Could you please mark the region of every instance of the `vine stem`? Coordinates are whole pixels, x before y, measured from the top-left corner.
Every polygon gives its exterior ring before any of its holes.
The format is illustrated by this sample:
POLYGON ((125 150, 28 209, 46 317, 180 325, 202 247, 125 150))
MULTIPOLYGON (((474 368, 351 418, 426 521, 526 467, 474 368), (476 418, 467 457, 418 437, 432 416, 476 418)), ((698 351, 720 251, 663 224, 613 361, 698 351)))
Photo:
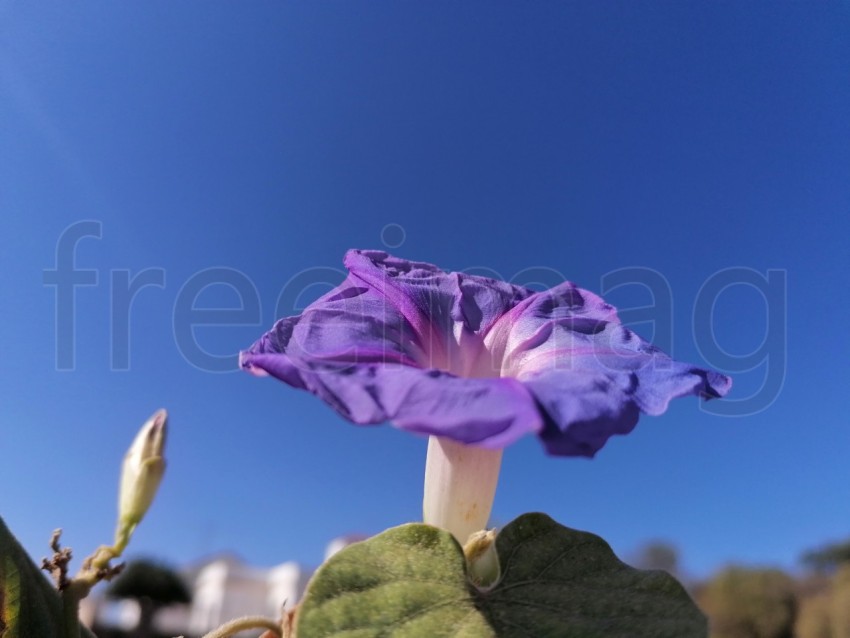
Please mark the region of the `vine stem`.
POLYGON ((81 588, 79 584, 73 580, 66 589, 61 592, 65 638, 81 638, 81 629, 79 617, 79 608, 80 600, 84 598, 90 588, 84 586, 81 588))
POLYGON ((226 623, 220 627, 206 634, 203 638, 227 638, 238 632, 251 629, 266 629, 271 631, 277 636, 282 638, 282 633, 280 625, 274 621, 268 618, 257 616, 245 616, 233 620, 226 623))

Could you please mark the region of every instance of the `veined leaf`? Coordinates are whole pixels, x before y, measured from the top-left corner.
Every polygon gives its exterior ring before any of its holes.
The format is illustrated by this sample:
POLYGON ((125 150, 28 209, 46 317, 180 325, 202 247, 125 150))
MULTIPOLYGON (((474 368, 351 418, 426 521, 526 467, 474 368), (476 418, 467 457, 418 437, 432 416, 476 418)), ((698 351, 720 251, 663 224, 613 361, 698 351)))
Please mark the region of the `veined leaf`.
MULTIPOLYGON (((39 569, 32 561, 0 518, 0 638, 64 638, 62 619, 62 602, 58 593, 39 569)), ((94 638, 92 633, 82 627, 81 638, 94 638)))
POLYGON ((462 550, 450 533, 422 524, 403 525, 345 549, 331 558, 314 576, 299 610, 296 632, 297 638, 452 638, 706 638, 707 621, 681 585, 666 572, 637 570, 621 562, 599 536, 563 527, 544 514, 525 514, 500 531, 496 544, 503 575, 497 586, 483 593, 469 584, 462 550))

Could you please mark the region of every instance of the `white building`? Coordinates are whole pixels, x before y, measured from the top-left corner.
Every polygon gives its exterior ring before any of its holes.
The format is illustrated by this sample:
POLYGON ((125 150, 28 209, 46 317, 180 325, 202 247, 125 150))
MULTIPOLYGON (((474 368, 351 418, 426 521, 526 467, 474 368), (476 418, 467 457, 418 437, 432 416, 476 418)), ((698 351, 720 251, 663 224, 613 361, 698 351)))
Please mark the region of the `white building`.
MULTIPOLYGON (((230 620, 244 615, 259 615, 276 619, 280 618, 284 609, 290 609, 301 599, 313 570, 291 561, 269 568, 258 568, 247 565, 234 555, 222 554, 177 571, 185 580, 192 597, 191 605, 178 605, 160 610, 155 619, 157 631, 172 635, 201 636, 230 620)), ((138 607, 134 601, 111 601, 100 599, 93 601, 95 609, 89 604, 86 613, 104 625, 130 629, 137 625, 139 614, 138 607)), ((326 548, 325 560, 347 545, 364 537, 348 536, 335 539, 326 548)))

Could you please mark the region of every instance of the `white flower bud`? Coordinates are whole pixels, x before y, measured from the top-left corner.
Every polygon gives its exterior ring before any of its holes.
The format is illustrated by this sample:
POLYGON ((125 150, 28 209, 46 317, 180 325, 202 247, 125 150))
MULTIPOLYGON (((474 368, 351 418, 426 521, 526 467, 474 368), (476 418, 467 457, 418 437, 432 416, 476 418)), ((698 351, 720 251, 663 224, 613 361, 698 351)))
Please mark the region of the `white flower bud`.
POLYGON ((165 460, 163 456, 166 437, 167 414, 165 410, 159 410, 143 425, 125 456, 122 469, 119 498, 119 534, 123 529, 128 535, 141 520, 152 503, 165 470, 165 460))

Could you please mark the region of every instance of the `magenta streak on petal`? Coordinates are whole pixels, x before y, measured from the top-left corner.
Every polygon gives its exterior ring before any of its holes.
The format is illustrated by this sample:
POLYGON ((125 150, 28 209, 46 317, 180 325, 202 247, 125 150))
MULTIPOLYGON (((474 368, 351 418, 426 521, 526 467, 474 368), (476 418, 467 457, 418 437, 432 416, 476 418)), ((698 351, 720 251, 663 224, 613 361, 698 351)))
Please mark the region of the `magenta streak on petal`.
MULTIPOLYGON (((620 321, 614 308, 609 305, 600 297, 588 291, 580 289, 570 282, 565 282, 549 290, 536 293, 514 306, 493 325, 491 332, 486 335, 485 340, 494 357, 502 361, 502 374, 516 376, 516 371, 512 369, 513 361, 520 357, 529 350, 536 348, 547 341, 556 327, 571 328, 571 322, 589 321, 597 323, 619 325, 620 321), (567 308, 571 311, 569 316, 558 318, 538 315, 540 307, 550 300, 554 309, 567 308), (533 327, 531 334, 522 339, 520 343, 512 345, 508 353, 508 347, 513 332, 524 323, 530 323, 533 327), (567 295, 580 298, 583 302, 573 310, 573 306, 563 306, 558 303, 567 295), (534 321, 539 321, 540 325, 534 326, 534 321)), ((581 354, 577 348, 574 354, 581 354)))
POLYGON ((432 362, 427 359, 434 359, 434 348, 439 349, 440 360, 447 360, 444 338, 440 336, 435 327, 421 312, 413 300, 408 297, 393 284, 390 277, 379 274, 377 268, 370 258, 358 252, 349 251, 344 258, 344 264, 350 270, 351 275, 359 279, 386 299, 408 321, 418 337, 420 342, 420 349, 426 357, 426 361, 422 362, 426 367, 432 367, 432 362), (368 262, 366 269, 357 268, 364 260, 368 262))
POLYGON ((484 335, 484 342, 487 349, 495 361, 501 362, 501 369, 503 373, 505 368, 504 364, 506 356, 507 343, 516 318, 520 316, 524 311, 533 301, 535 297, 531 296, 510 309, 507 313, 497 320, 489 327, 484 335))
MULTIPOLYGON (((629 359, 641 358, 648 361, 649 357, 641 353, 629 350, 619 351, 609 349, 586 347, 579 348, 559 348, 534 354, 515 351, 506 359, 505 368, 511 370, 513 376, 520 378, 525 374, 542 370, 547 360, 552 360, 565 355, 568 361, 577 357, 591 357, 596 358, 607 355, 619 357, 620 359, 631 358, 629 359), (519 364, 513 365, 516 359, 520 359, 519 364)), ((572 370, 578 367, 565 362, 560 365, 553 360, 551 370, 572 370)))

